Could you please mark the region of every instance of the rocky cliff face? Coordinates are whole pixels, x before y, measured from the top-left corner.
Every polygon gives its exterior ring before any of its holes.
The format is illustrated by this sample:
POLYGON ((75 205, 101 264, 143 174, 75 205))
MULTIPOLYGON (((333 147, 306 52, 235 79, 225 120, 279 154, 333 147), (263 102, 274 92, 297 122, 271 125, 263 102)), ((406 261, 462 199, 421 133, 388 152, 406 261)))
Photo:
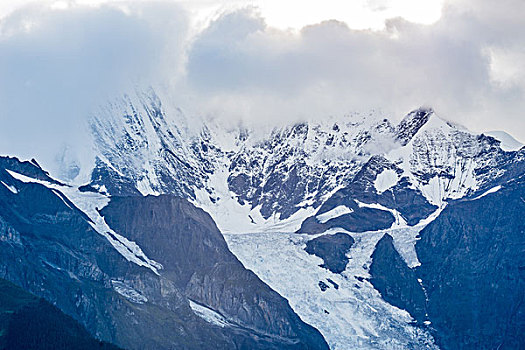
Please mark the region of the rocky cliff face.
POLYGON ((371 283, 381 294, 386 301, 402 309, 407 310, 418 323, 421 327, 426 319, 427 321, 426 308, 426 297, 422 287, 418 282, 415 270, 408 267, 403 259, 399 254, 394 246, 392 237, 386 233, 378 242, 372 255, 372 263, 370 267, 371 283))
POLYGON ((370 268, 371 282, 386 301, 409 312, 423 327, 428 324, 440 347, 446 349, 519 349, 525 346, 522 335, 525 330, 524 286, 525 282, 525 225, 521 217, 525 211, 525 182, 523 175, 517 179, 500 186, 476 198, 465 199, 452 203, 431 223, 420 232, 421 239, 416 243, 417 254, 421 265, 414 269, 408 268, 395 249, 390 236, 386 235, 378 242, 372 256, 373 261, 370 268))
POLYGON ((246 270, 228 250, 220 233, 209 216, 182 199, 171 197, 136 197, 114 201, 107 210, 108 221, 117 227, 106 232, 97 231, 101 224, 91 211, 83 212, 77 206, 85 207, 87 202, 100 195, 32 178, 33 173, 41 173, 35 166, 0 157, 0 276, 49 301, 80 322, 96 337, 126 348, 162 348, 200 349, 205 348, 322 349, 327 347, 321 335, 314 329, 303 323, 290 308, 285 300, 259 280, 252 272, 246 270), (134 239, 148 247, 143 252, 138 244, 129 239, 134 239), (122 227, 122 218, 131 219, 128 226, 122 227), (117 207, 123 211, 120 215, 112 215, 117 207), (152 260, 151 256, 159 257, 163 264, 152 260), (158 231, 144 231, 153 228, 158 231))
POLYGON ((246 270, 233 254, 229 251, 225 241, 209 214, 195 207, 184 199, 167 195, 158 197, 127 197, 113 198, 109 204, 101 211, 109 225, 129 239, 140 245, 148 256, 161 263, 163 267, 162 275, 167 277, 190 299, 218 312, 230 322, 250 330, 260 337, 276 338, 276 346, 281 347, 312 349, 320 349, 326 346, 320 334, 314 329, 304 324, 290 308, 287 301, 263 283, 253 272, 246 270))
POLYGON ((437 338, 444 349, 519 349, 525 347, 525 307, 523 301, 525 297, 525 222, 522 217, 525 212, 525 180, 521 177, 504 185, 498 190, 476 199, 465 199, 452 204, 433 222, 421 232, 421 240, 415 245, 421 264, 417 271, 428 296, 428 313, 437 338))
POLYGON ((429 108, 420 108, 408 114, 397 126, 377 113, 348 115, 340 118, 329 118, 319 123, 305 122, 277 128, 266 133, 259 131, 210 123, 206 125, 188 125, 188 117, 180 110, 166 107, 153 90, 146 93, 134 93, 110 104, 94 115, 92 125, 98 157, 90 185, 114 195, 175 194, 187 198, 210 213, 223 231, 238 232, 260 231, 284 226, 297 230, 305 220, 300 232, 318 233, 350 221, 345 227, 356 232, 419 224, 449 200, 469 196, 516 176, 513 165, 522 161, 523 152, 501 150, 500 142, 493 137, 474 134, 441 119, 429 108), (320 223, 315 217, 343 205, 354 211, 342 219, 320 223))
POLYGON ((307 253, 315 255, 323 259, 325 263, 319 266, 326 268, 334 273, 340 273, 344 271, 348 262, 347 254, 354 243, 354 239, 350 236, 344 233, 338 233, 331 235, 324 235, 313 239, 307 242, 305 249, 307 253))

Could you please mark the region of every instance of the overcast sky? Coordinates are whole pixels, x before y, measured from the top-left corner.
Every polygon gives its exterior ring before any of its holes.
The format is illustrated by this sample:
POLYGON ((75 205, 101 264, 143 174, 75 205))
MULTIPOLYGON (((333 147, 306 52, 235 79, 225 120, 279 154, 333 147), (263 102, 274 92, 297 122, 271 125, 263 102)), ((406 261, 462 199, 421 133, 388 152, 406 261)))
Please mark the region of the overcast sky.
POLYGON ((278 1, 272 0, 120 2, 99 0, 43 1, 10 0, 0 2, 0 153, 15 153, 27 157, 38 151, 47 163, 66 145, 89 145, 82 124, 92 108, 106 99, 124 92, 134 85, 164 86, 178 104, 190 113, 208 115, 227 120, 279 120, 314 119, 333 114, 380 109, 395 119, 422 105, 432 106, 442 117, 459 123, 474 131, 503 130, 525 141, 525 25, 523 17, 525 4, 524 0, 440 0, 278 1))

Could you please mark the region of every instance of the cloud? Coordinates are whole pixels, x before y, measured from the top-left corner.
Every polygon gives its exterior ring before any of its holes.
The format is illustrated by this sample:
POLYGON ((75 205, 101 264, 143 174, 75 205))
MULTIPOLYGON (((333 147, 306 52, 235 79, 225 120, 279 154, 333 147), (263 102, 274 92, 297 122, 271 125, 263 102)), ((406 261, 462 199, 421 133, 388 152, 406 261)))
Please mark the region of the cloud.
POLYGON ((431 105, 443 116, 475 130, 504 129, 525 140, 523 77, 521 71, 523 52, 519 52, 525 45, 521 19, 514 14, 524 7, 517 1, 505 1, 493 12, 494 5, 486 1, 460 1, 445 6, 441 20, 432 25, 415 24, 399 18, 389 20, 384 31, 353 30, 341 22, 329 21, 303 28, 299 33, 280 31, 267 26, 256 12, 245 10, 223 16, 211 24, 194 43, 188 57, 187 74, 188 84, 202 98, 200 108, 204 108, 206 100, 210 109, 209 114, 237 115, 246 119, 290 120, 296 118, 321 118, 329 114, 340 114, 348 111, 381 108, 398 118, 408 111, 421 105, 431 105))
POLYGON ((88 112, 111 96, 118 95, 138 86, 169 86, 164 93, 190 115, 205 115, 225 124, 238 122, 274 125, 305 119, 319 119, 350 112, 380 109, 395 119, 422 105, 431 105, 442 116, 477 131, 502 129, 525 141, 525 77, 523 73, 525 38, 522 16, 525 6, 521 0, 501 0, 497 5, 488 0, 457 0, 444 3, 441 20, 429 25, 412 23, 401 18, 388 19, 383 30, 356 30, 341 22, 327 21, 305 27, 297 32, 270 27, 256 9, 247 8, 223 14, 196 36, 184 11, 172 3, 121 2, 93 7, 74 5, 60 9, 29 5, 2 19, 0 25, 0 152, 32 157, 36 154, 49 169, 66 151, 66 157, 79 158, 80 163, 91 163, 90 142, 84 126, 88 112))

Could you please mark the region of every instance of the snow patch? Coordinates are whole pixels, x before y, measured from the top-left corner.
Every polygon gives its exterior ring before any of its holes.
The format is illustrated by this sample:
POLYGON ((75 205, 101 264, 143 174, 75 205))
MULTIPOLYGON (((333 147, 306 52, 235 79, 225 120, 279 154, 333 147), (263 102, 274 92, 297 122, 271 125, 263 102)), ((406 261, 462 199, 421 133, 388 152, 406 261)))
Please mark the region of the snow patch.
POLYGON ((416 253, 415 246, 419 232, 425 227, 423 226, 415 226, 409 227, 397 228, 389 230, 388 232, 393 239, 394 246, 403 259, 406 263, 408 267, 413 268, 421 265, 416 253))
POLYGON ((18 189, 17 191, 16 187, 12 186, 7 184, 2 181, 0 181, 8 190, 14 194, 18 194, 18 189))
POLYGON ((143 304, 147 302, 149 300, 139 292, 134 289, 125 283, 121 281, 113 280, 111 280, 111 283, 114 290, 121 295, 131 302, 139 304, 143 304))
POLYGON ((354 211, 353 210, 343 205, 340 205, 324 213, 316 215, 317 221, 323 224, 330 220, 346 214, 352 213, 354 211))
POLYGON ((380 194, 397 184, 399 180, 397 173, 394 170, 390 169, 385 169, 379 174, 378 174, 374 182, 374 186, 378 194, 380 194))
POLYGON ((516 151, 522 148, 524 145, 509 134, 503 131, 491 131, 483 133, 489 136, 493 137, 499 141, 500 141, 500 148, 505 151, 509 152, 512 151, 516 151))
POLYGON ((354 200, 358 205, 358 206, 362 208, 363 207, 381 210, 390 212, 394 216, 395 220, 391 227, 392 228, 408 227, 406 220, 402 217, 401 213, 397 210, 388 208, 380 204, 376 203, 368 204, 369 203, 364 203, 354 199, 354 200))
POLYGON ((499 191, 502 187, 503 186, 499 185, 488 190, 482 194, 472 199, 472 200, 476 200, 481 198, 489 194, 494 193, 499 191))
POLYGON ((215 311, 207 307, 197 303, 189 299, 190 306, 192 310, 193 310, 195 314, 203 319, 207 322, 223 328, 231 325, 224 317, 215 311))

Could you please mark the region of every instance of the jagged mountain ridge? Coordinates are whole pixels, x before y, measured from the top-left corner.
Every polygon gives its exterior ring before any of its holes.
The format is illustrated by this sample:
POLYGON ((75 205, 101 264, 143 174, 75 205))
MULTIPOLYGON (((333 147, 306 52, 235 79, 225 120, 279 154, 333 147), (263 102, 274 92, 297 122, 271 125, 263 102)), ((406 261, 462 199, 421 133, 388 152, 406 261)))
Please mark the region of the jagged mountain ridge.
POLYGON ((306 218, 314 222, 312 233, 332 227, 331 223, 319 223, 314 217, 344 204, 358 214, 356 208, 387 211, 379 215, 390 217, 380 228, 387 228, 393 225, 414 225, 445 205, 447 200, 475 194, 513 176, 512 165, 522 161, 524 151, 503 151, 497 139, 484 135, 477 135, 442 120, 429 108, 421 108, 410 113, 396 126, 376 112, 365 115, 355 114, 318 123, 300 123, 275 129, 266 136, 242 127, 226 129, 214 122, 192 131, 187 125, 187 118, 181 110, 175 109, 175 115, 168 115, 159 97, 151 90, 146 93, 138 93, 111 104, 94 116, 92 126, 98 152, 97 163, 92 175, 91 185, 113 195, 173 193, 188 198, 212 214, 222 231, 248 232, 254 230, 284 227, 298 229, 306 218), (373 198, 352 198, 359 202, 323 204, 333 196, 353 197, 352 193, 364 193, 374 193, 373 198), (418 213, 411 212, 416 206, 424 208, 418 213), (363 171, 371 167, 365 177, 363 171))
MULTIPOLYGON (((397 126, 378 113, 348 115, 341 118, 328 118, 321 122, 303 122, 276 128, 268 132, 242 127, 226 127, 218 123, 208 123, 197 129, 185 128, 187 116, 176 109, 176 141, 169 152, 163 151, 163 144, 169 144, 169 123, 161 120, 173 118, 151 90, 153 97, 143 94, 130 100, 131 104, 146 105, 155 100, 157 113, 150 113, 146 107, 137 108, 136 119, 125 119, 123 139, 138 138, 139 153, 133 147, 123 152, 112 144, 111 133, 100 154, 109 154, 95 171, 113 168, 120 179, 142 194, 186 190, 183 195, 211 214, 227 239, 229 247, 239 259, 288 300, 299 315, 322 332, 332 349, 360 348, 379 349, 394 347, 417 349, 422 347, 437 348, 432 338, 433 333, 422 317, 414 319, 404 311, 387 304, 368 280, 374 247, 386 230, 393 238, 391 244, 400 256, 394 265, 409 274, 420 264, 414 247, 420 230, 437 217, 449 203, 465 198, 475 198, 490 192, 523 173, 525 149, 510 149, 494 137, 476 134, 439 118, 431 108, 421 108, 409 113, 397 126), (324 235, 337 232, 352 236, 356 243, 342 260, 335 262, 345 267, 341 273, 333 274, 320 262, 307 258, 308 235, 324 235), (191 165, 167 177, 159 174, 169 174, 171 153, 191 165), (113 167, 127 157, 133 158, 137 153, 144 161, 135 162, 140 166, 133 169, 113 167), (148 123, 165 125, 163 132, 148 132, 148 123), (277 237, 280 232, 296 232, 300 235, 277 237), (290 258, 283 273, 274 272, 290 258), (134 132, 137 121, 144 121, 139 132, 134 132), (159 178, 169 182, 158 186, 159 178), (125 175, 130 169, 134 176, 125 175), (297 277, 290 282, 290 274, 297 277), (382 310, 380 314, 369 310, 382 310)), ((112 179, 103 176, 91 185, 104 191, 112 187, 112 179)), ((395 291, 401 293, 406 286, 414 286, 412 282, 406 284, 402 282, 395 291)), ((107 118, 121 119, 118 107, 107 118)))

